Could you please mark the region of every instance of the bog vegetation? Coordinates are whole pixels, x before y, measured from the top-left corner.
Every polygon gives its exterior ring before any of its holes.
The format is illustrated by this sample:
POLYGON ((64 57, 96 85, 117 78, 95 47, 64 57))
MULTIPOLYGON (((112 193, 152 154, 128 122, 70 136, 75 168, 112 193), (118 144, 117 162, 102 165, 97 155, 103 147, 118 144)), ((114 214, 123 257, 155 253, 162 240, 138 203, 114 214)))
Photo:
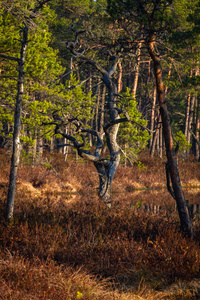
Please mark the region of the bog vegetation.
POLYGON ((130 1, 112 0, 0 0, 0 196, 0 213, 1 217, 0 238, 0 296, 4 299, 192 299, 200 298, 200 257, 199 238, 200 234, 199 199, 200 175, 199 171, 200 151, 199 74, 200 2, 183 0, 130 1))
MULTIPOLYGON (((113 208, 109 209, 105 204, 99 201, 97 193, 98 181, 92 174, 96 170, 93 166, 85 162, 75 160, 75 155, 70 156, 66 162, 61 154, 47 155, 37 165, 33 166, 26 162, 22 163, 19 169, 19 175, 17 185, 15 215, 15 223, 7 225, 1 217, 0 250, 1 257, 0 266, 0 282, 1 298, 6 299, 145 299, 196 299, 200 294, 199 272, 200 268, 200 247, 199 242, 200 234, 199 213, 194 216, 193 221, 195 236, 193 241, 182 236, 180 229, 179 220, 174 201, 165 188, 164 163, 159 157, 155 157, 153 161, 146 152, 140 158, 140 164, 126 167, 120 165, 113 184, 113 208), (140 204, 160 204, 164 209, 157 214, 147 213, 140 209, 140 204), (147 192, 139 190, 148 187, 147 192), (156 191, 149 190, 158 187, 156 191)), ((195 204, 199 199, 199 189, 190 188, 199 185, 200 179, 195 161, 189 160, 183 162, 180 167, 180 171, 184 186, 190 187, 184 190, 187 199, 195 204)), ((4 213, 8 185, 9 165, 10 156, 1 149, 1 175, 0 190, 1 196, 0 211, 2 217, 4 213)))

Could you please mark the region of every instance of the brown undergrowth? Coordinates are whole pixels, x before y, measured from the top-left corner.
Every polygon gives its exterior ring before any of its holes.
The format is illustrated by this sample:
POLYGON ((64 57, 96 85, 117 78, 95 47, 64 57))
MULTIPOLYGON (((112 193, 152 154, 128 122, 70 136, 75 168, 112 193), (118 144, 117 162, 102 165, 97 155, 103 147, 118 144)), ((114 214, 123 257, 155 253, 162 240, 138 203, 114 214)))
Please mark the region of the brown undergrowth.
MULTIPOLYGON (((157 215, 146 214, 141 210, 136 210, 132 202, 166 202, 166 207, 172 203, 169 196, 165 190, 155 196, 149 191, 132 196, 134 182, 140 181, 141 187, 156 181, 157 186, 164 185, 163 162, 156 158, 154 163, 141 158, 142 163, 148 168, 133 168, 120 166, 112 187, 131 191, 124 193, 119 192, 113 194, 113 209, 109 209, 99 202, 97 195, 98 180, 95 169, 89 163, 76 162, 70 158, 66 163, 57 155, 51 157, 48 155, 40 164, 33 166, 26 164, 20 165, 15 206, 15 221, 8 226, 1 217, 0 236, 0 298, 5 299, 109 299, 197 299, 200 295, 200 247, 199 243, 200 233, 198 215, 195 220, 195 241, 190 241, 180 235, 179 228, 179 221, 176 213, 161 214, 157 215)), ((9 169, 9 158, 1 151, 0 188, 0 215, 4 215, 9 169)), ((186 172, 180 168, 186 183, 188 178, 200 180, 197 163, 189 161, 184 163, 182 167, 187 168, 186 172)))

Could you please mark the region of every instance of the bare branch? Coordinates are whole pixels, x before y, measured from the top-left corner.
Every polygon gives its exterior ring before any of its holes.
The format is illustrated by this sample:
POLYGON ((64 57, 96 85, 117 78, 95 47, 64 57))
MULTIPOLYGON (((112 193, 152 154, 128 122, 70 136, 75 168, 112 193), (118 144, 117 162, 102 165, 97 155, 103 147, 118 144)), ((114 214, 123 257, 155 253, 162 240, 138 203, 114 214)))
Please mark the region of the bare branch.
POLYGON ((127 155, 120 146, 119 148, 120 150, 128 161, 129 161, 130 165, 133 166, 133 163, 132 162, 127 155))
POLYGON ((110 162, 109 160, 103 159, 100 158, 94 155, 90 152, 86 150, 80 149, 78 151, 79 156, 81 156, 81 157, 86 159, 92 162, 104 165, 108 165, 110 162))
POLYGON ((90 76, 84 80, 75 85, 73 85, 67 88, 63 89, 58 93, 60 93, 67 90, 71 90, 80 86, 86 82, 91 78, 97 77, 93 75, 92 75, 90 76))
POLYGON ((198 145, 200 146, 200 142, 199 141, 191 129, 189 129, 190 132, 198 145))
POLYGON ((130 117, 126 111, 127 110, 125 110, 122 108, 115 107, 114 109, 120 114, 122 114, 123 113, 125 117, 126 117, 129 122, 131 122, 131 121, 130 117))
POLYGON ((68 42, 67 45, 67 47, 76 58, 81 58, 84 62, 89 64, 93 66, 98 70, 104 75, 106 74, 108 75, 107 71, 100 65, 94 61, 87 58, 83 55, 84 51, 81 53, 77 52, 75 49, 75 43, 73 42, 68 42))
POLYGON ((52 0, 47 0, 41 1, 37 0, 37 1, 39 4, 39 5, 35 7, 32 11, 34 13, 35 13, 39 10, 47 3, 51 1, 52 0))
POLYGON ((1 57, 5 59, 17 61, 19 64, 20 60, 20 59, 13 57, 7 56, 3 54, 0 54, 0 58, 1 57))
POLYGON ((111 127, 117 124, 119 124, 124 122, 128 122, 130 121, 126 118, 120 118, 122 119, 118 119, 114 120, 106 125, 105 127, 104 125, 104 130, 105 132, 111 127))
POLYGON ((119 62, 119 58, 116 56, 115 58, 114 56, 114 61, 111 67, 108 72, 109 77, 111 77, 114 72, 115 74, 117 67, 117 66, 119 62))
POLYGON ((133 124, 135 124, 142 128, 143 129, 148 131, 152 134, 155 132, 158 127, 154 130, 153 131, 144 126, 139 123, 135 121, 131 120, 130 122, 133 124))
POLYGON ((56 149, 58 147, 62 147, 69 146, 74 147, 74 145, 70 144, 66 143, 68 144, 57 144, 55 148, 53 149, 56 149))

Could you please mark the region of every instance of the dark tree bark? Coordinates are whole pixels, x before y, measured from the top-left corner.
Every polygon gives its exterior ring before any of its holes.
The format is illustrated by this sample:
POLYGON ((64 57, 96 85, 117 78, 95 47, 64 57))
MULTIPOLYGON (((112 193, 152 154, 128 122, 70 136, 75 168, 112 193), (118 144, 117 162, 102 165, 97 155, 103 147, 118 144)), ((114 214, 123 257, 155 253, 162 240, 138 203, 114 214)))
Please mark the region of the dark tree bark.
MULTIPOLYGON (((20 149, 21 145, 20 141, 21 131, 21 120, 22 102, 24 91, 25 71, 24 73, 25 63, 25 59, 26 51, 28 43, 28 30, 29 30, 28 26, 29 20, 27 19, 24 23, 24 27, 20 30, 22 37, 21 44, 20 57, 19 59, 12 57, 8 57, 4 55, 0 54, 0 56, 6 59, 13 60, 18 62, 18 71, 19 77, 18 75, 17 93, 15 109, 14 127, 13 138, 13 148, 11 162, 10 175, 8 192, 7 199, 6 211, 5 216, 5 220, 9 222, 13 219, 14 207, 16 184, 18 167, 20 159, 20 149)), ((41 2, 38 1, 38 5, 32 10, 32 15, 29 17, 30 19, 35 18, 37 11, 46 3, 51 0, 46 0, 41 2)))
POLYGON ((174 148, 169 116, 167 106, 165 99, 165 94, 163 81, 162 76, 162 72, 160 59, 155 50, 155 36, 153 33, 150 37, 148 44, 148 50, 154 64, 154 70, 156 82, 158 102, 160 107, 160 112, 162 120, 164 140, 165 140, 166 151, 168 164, 168 167, 173 189, 174 197, 176 201, 179 215, 181 224, 181 229, 183 233, 190 237, 193 237, 193 229, 185 199, 181 185, 178 169, 176 157, 174 148))

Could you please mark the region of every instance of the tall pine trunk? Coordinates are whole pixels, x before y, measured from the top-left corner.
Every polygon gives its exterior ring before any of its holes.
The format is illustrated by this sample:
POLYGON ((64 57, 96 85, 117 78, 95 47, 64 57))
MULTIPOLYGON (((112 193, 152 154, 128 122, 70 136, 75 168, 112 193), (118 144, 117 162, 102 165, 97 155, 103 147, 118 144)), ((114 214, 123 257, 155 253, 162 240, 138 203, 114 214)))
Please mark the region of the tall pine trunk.
POLYGON ((138 86, 139 70, 140 63, 141 53, 141 48, 142 44, 143 43, 139 42, 137 47, 136 58, 135 70, 134 79, 132 87, 131 93, 133 93, 136 98, 137 84, 138 86))
MULTIPOLYGON (((21 133, 21 124, 22 102, 24 92, 25 70, 25 60, 26 52, 28 41, 28 27, 24 21, 23 27, 20 31, 20 35, 22 35, 20 55, 19 59, 7 57, 9 59, 13 60, 18 61, 18 77, 17 92, 15 110, 14 124, 13 141, 13 149, 11 161, 10 175, 8 192, 7 199, 6 211, 5 216, 5 220, 9 222, 13 219, 14 207, 16 184, 18 167, 20 159, 20 151, 21 145, 20 141, 21 133)), ((29 11, 32 13, 29 17, 31 19, 35 18, 37 11, 45 4, 51 0, 45 0, 43 1, 38 1, 38 3, 34 9, 29 11)), ((25 16, 26 22, 28 18, 25 16)))
POLYGON ((24 70, 25 64, 25 58, 27 46, 28 38, 28 28, 25 26, 22 31, 23 32, 23 36, 20 54, 19 64, 18 89, 15 110, 14 126, 13 141, 13 149, 11 161, 10 176, 8 192, 7 199, 6 213, 5 216, 6 221, 11 221, 13 217, 15 196, 16 186, 17 175, 18 167, 20 159, 20 148, 21 142, 20 144, 21 128, 21 117, 22 105, 22 101, 24 90, 24 84, 25 74, 24 70))
POLYGON ((154 64, 154 70, 156 82, 158 102, 160 107, 160 112, 162 120, 163 130, 163 134, 165 143, 168 165, 169 172, 171 179, 174 195, 177 205, 181 225, 181 229, 183 233, 190 237, 193 237, 193 229, 185 199, 182 188, 179 175, 176 157, 174 148, 169 116, 167 106, 165 99, 165 93, 163 81, 162 76, 162 72, 160 59, 155 50, 155 36, 153 33, 150 37, 148 44, 148 50, 154 64))

